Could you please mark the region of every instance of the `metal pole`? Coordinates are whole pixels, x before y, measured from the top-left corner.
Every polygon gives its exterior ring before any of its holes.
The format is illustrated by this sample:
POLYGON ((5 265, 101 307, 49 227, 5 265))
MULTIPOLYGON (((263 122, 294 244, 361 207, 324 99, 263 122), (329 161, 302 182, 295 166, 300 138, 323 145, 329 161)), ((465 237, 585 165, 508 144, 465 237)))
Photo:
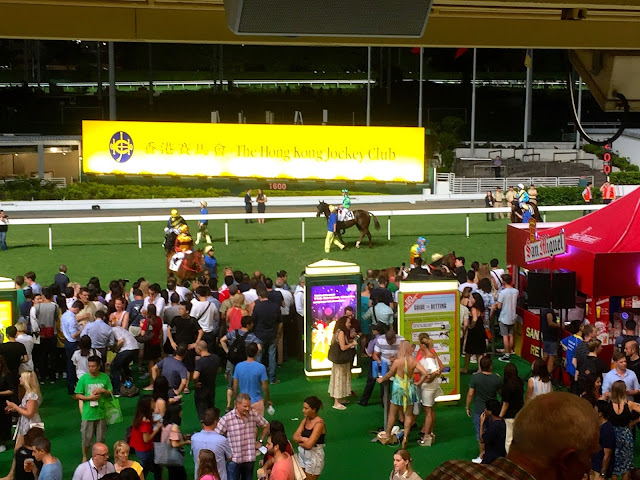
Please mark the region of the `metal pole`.
POLYGON ((302 233, 302 243, 305 243, 305 220, 303 217, 302 221, 302 225, 301 227, 302 233))
POLYGON ((109 118, 112 122, 117 119, 116 110, 116 99, 115 76, 115 63, 114 42, 108 42, 108 46, 109 80, 109 118))
POLYGON ((470 218, 468 213, 466 216, 466 238, 469 238, 470 234, 470 218))
POLYGON ((102 102, 102 71, 101 48, 101 43, 99 40, 96 47, 97 63, 97 95, 98 101, 102 102))
POLYGON ((149 105, 153 105, 154 88, 153 79, 153 64, 152 47, 152 43, 148 43, 148 52, 149 84, 149 97, 148 99, 149 105))
POLYGON ((388 229, 388 234, 387 236, 388 240, 391 240, 391 216, 388 216, 388 221, 387 225, 388 229))
POLYGON ((529 65, 527 65, 526 78, 525 112, 524 125, 524 149, 528 148, 528 140, 531 133, 531 126, 532 94, 532 74, 533 50, 528 48, 527 53, 531 60, 529 65))
POLYGON ((422 127, 423 107, 423 47, 420 47, 419 73, 419 94, 418 117, 418 127, 422 127))
MULTIPOLYGON (((578 80, 578 97, 577 104, 578 102, 577 109, 577 118, 580 123, 581 119, 582 89, 582 81, 580 77, 578 80)), ((578 129, 577 124, 575 129, 576 133, 576 149, 579 153, 581 146, 581 136, 578 129)), ((574 88, 571 85, 570 88, 574 88)))
POLYGON ((229 221, 225 220, 225 245, 227 245, 229 244, 228 237, 228 222, 229 221))
POLYGON ((477 54, 477 49, 474 47, 473 52, 472 82, 472 94, 471 117, 471 145, 470 156, 475 158, 475 128, 476 106, 476 76, 477 54))
POLYGON ((52 227, 50 224, 48 227, 48 234, 49 246, 49 250, 52 250, 52 227))
POLYGON ((543 214, 543 222, 546 223, 546 214, 547 213, 543 214))
POLYGON ((142 247, 142 236, 141 227, 141 223, 138 223, 138 246, 140 250, 142 247))
POLYGON ((370 121, 371 99, 371 48, 370 45, 367 49, 367 89, 366 112, 366 126, 370 126, 370 121))
POLYGON ((38 178, 42 180, 44 177, 44 144, 40 142, 37 146, 38 162, 38 178))

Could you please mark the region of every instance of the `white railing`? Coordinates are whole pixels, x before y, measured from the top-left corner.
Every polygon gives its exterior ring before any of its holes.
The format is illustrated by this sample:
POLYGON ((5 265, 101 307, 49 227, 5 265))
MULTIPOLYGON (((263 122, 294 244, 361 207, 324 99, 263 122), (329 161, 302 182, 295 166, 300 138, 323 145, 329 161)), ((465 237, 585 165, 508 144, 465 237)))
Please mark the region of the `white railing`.
POLYGON ((441 182, 449 182, 451 194, 463 194, 486 193, 487 190, 494 190, 499 187, 506 191, 510 187, 516 187, 520 182, 528 187, 530 185, 549 187, 568 186, 578 186, 580 179, 594 183, 594 176, 576 177, 510 177, 502 178, 480 177, 456 177, 454 173, 438 173, 436 179, 441 182))
MULTIPOLYGON (((38 218, 12 219, 10 225, 48 225, 48 240, 49 250, 53 250, 53 225, 83 224, 126 223, 137 224, 138 247, 143 248, 141 222, 159 222, 166 223, 168 215, 151 215, 147 216, 118 216, 96 217, 55 218, 38 218)), ((454 215, 465 214, 465 237, 470 238, 470 215, 488 213, 510 213, 510 208, 504 207, 502 208, 463 208, 419 210, 389 210, 371 211, 375 216, 380 218, 387 217, 387 240, 391 240, 391 216, 454 215)), ((301 219, 301 242, 305 243, 305 220, 311 218, 316 219, 316 212, 303 213, 298 211, 289 213, 233 214, 183 215, 186 220, 198 220, 204 218, 211 220, 225 220, 225 245, 229 245, 229 220, 237 220, 263 218, 268 219, 301 219)), ((595 211, 607 205, 572 205, 570 206, 539 206, 540 212, 577 211, 595 211)), ((158 235, 162 236, 162 230, 158 229, 158 235)), ((543 221, 546 221, 546 214, 543 213, 543 221)), ((157 245, 157 236, 154 241, 157 245)))

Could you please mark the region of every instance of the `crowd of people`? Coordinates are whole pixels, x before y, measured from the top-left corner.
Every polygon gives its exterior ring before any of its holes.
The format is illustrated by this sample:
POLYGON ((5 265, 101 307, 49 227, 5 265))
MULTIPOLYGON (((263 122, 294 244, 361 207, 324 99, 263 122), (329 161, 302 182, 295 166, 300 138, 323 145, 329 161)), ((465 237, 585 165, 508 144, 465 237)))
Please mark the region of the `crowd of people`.
MULTIPOLYGON (((290 438, 276 419, 267 420, 266 413, 273 415, 270 389, 279 383, 277 367, 287 358, 303 358, 302 321, 304 314, 304 275, 291 287, 285 270, 278 272, 275 281, 257 271, 252 275, 224 268, 222 286, 208 270, 196 280, 180 283, 171 277, 164 287, 140 278, 129 287, 127 280, 112 280, 106 290, 95 277, 85 286, 71 282, 63 264, 51 285, 42 288, 32 271, 16 279, 20 308, 20 322, 6 329, 7 342, 0 346, 0 444, 6 445, 11 437, 11 424, 16 423, 14 459, 6 480, 21 480, 26 472, 41 480, 62 480, 62 468, 43 429, 41 384, 66 378, 67 393, 78 403, 80 418, 80 450, 82 461, 75 470, 74 480, 101 478, 162 478, 165 469, 170 480, 186 479, 184 445, 191 445, 197 480, 251 480, 258 466, 257 476, 275 480, 316 479, 323 473, 326 427, 320 414, 324 404, 316 395, 305 398, 302 404, 303 419, 290 438), (118 414, 117 397, 141 394, 126 438, 109 448, 104 442, 107 430, 118 414), (183 406, 191 394, 202 430, 191 435, 181 432, 183 406), (226 412, 216 409, 216 377, 224 371, 226 412), (148 383, 139 393, 132 380, 135 368, 148 383), (259 452, 266 453, 259 466, 259 452)), ((545 337, 545 357, 533 362, 530 378, 525 383, 512 360, 518 296, 511 275, 500 268, 496 258, 487 263, 474 262, 467 272, 464 257, 457 257, 454 272, 460 284, 460 327, 464 358, 463 374, 471 373, 471 363, 478 364, 470 379, 465 412, 472 420, 480 452, 469 468, 505 469, 510 457, 517 463, 532 448, 527 437, 533 427, 521 419, 525 411, 540 413, 552 388, 553 355, 550 337, 545 337), (487 333, 493 317, 504 342, 504 379, 493 372, 492 357, 487 354, 487 333)), ((411 465, 411 440, 426 448, 436 443, 436 398, 443 393, 440 384, 445 367, 428 334, 422 333, 415 344, 397 334, 398 278, 376 277, 369 270, 364 280, 359 314, 348 308, 336 323, 332 340, 345 352, 358 350, 371 359, 366 386, 357 404, 367 407, 376 384, 390 383, 389 414, 377 440, 389 444, 395 436, 402 448, 395 452, 390 480, 420 478, 411 465), (404 435, 397 436, 396 420, 404 426, 404 435), (413 424, 418 423, 418 437, 410 439, 413 424)), ((601 345, 590 325, 575 324, 573 397, 579 400, 577 411, 590 401, 599 414, 600 444, 588 469, 603 477, 627 475, 633 466, 633 428, 640 405, 633 400, 640 392, 634 368, 640 368, 635 325, 629 323, 614 358, 615 368, 609 371, 597 357, 601 345)), ((333 363, 328 392, 335 410, 345 410, 352 392, 349 365, 333 363)), ((543 323, 557 324, 553 311, 542 313, 543 323)), ((580 452, 594 448, 584 436, 580 452)), ((452 470, 468 468, 459 463, 452 470)))

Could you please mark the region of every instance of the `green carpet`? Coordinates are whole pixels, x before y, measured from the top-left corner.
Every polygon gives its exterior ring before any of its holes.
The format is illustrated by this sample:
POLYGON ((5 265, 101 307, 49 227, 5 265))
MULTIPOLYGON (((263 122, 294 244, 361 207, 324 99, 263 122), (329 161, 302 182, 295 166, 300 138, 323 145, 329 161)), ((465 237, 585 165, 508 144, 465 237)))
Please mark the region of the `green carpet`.
MULTIPOLYGON (((266 415, 268 420, 279 419, 285 426, 287 434, 291 436, 302 419, 302 403, 304 398, 315 394, 326 404, 319 414, 325 420, 327 429, 326 446, 326 464, 321 478, 387 478, 392 468, 392 456, 397 446, 385 446, 369 442, 374 436, 373 432, 383 425, 383 411, 379 401, 379 391, 377 385, 367 408, 354 403, 359 399, 353 396, 347 410, 338 411, 331 408, 332 402, 328 395, 328 378, 310 381, 305 378, 301 363, 291 360, 277 371, 282 383, 271 386, 271 394, 276 414, 272 416, 266 415)), ((410 437, 410 450, 414 459, 414 468, 424 477, 443 461, 454 458, 471 459, 478 455, 472 420, 465 415, 464 400, 471 375, 462 375, 462 399, 458 405, 440 405, 436 407, 437 416, 435 429, 436 441, 432 447, 421 447, 416 443, 419 437, 418 430, 412 430, 410 437)), ((42 387, 44 400, 40 411, 47 433, 53 444, 53 454, 61 460, 64 471, 64 478, 70 478, 81 460, 80 437, 80 418, 76 402, 66 395, 66 380, 60 380, 54 385, 47 384, 42 387)), ((114 442, 124 438, 125 428, 131 424, 138 398, 119 398, 125 422, 109 427, 106 440, 111 450, 114 442)), ((184 396, 183 423, 181 429, 183 433, 191 433, 199 430, 192 394, 184 396)), ((224 414, 226 386, 220 374, 217 381, 216 405, 224 414)), ((9 451, 0 454, 1 475, 9 469, 12 455, 9 451)), ((354 377, 352 386, 358 397, 362 393, 366 380, 363 373, 360 379, 354 377)), ((528 374, 530 366, 518 357, 513 357, 521 376, 528 374)), ((188 452, 184 462, 190 479, 193 472, 193 460, 188 452)), ((495 360, 495 371, 501 374, 505 364, 495 360)), ((136 381, 139 387, 146 386, 146 381, 136 381)), ((424 417, 422 413, 418 421, 421 427, 424 417)))

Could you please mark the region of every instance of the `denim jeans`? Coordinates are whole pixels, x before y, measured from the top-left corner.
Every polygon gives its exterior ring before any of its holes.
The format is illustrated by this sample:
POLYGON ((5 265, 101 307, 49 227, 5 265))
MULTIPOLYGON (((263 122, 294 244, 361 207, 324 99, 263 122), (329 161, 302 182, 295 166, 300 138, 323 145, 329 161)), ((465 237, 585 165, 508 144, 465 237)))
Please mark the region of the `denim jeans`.
POLYGON ((143 472, 146 479, 150 479, 149 473, 153 473, 155 480, 162 480, 162 467, 155 464, 154 459, 154 449, 144 452, 136 451, 136 455, 140 461, 140 463, 143 468, 143 472))
POLYGON ((235 463, 231 461, 227 463, 227 476, 228 480, 253 480, 254 462, 235 463))
POLYGON ((8 248, 6 244, 6 240, 7 232, 3 232, 5 231, 1 232, 0 233, 0 250, 7 250, 8 248))
POLYGON ((276 356, 277 350, 276 339, 275 339, 268 341, 263 341, 262 346, 262 351, 261 362, 267 367, 267 371, 268 377, 270 382, 276 382, 276 356), (266 365, 264 360, 268 360, 268 365, 266 365), (267 358, 264 356, 267 355, 267 358))
POLYGON ((138 354, 139 350, 129 350, 125 351, 122 351, 117 354, 111 364, 111 380, 114 394, 120 394, 121 378, 121 374, 124 373, 124 378, 131 376, 131 371, 129 367, 130 363, 138 358, 138 354))

